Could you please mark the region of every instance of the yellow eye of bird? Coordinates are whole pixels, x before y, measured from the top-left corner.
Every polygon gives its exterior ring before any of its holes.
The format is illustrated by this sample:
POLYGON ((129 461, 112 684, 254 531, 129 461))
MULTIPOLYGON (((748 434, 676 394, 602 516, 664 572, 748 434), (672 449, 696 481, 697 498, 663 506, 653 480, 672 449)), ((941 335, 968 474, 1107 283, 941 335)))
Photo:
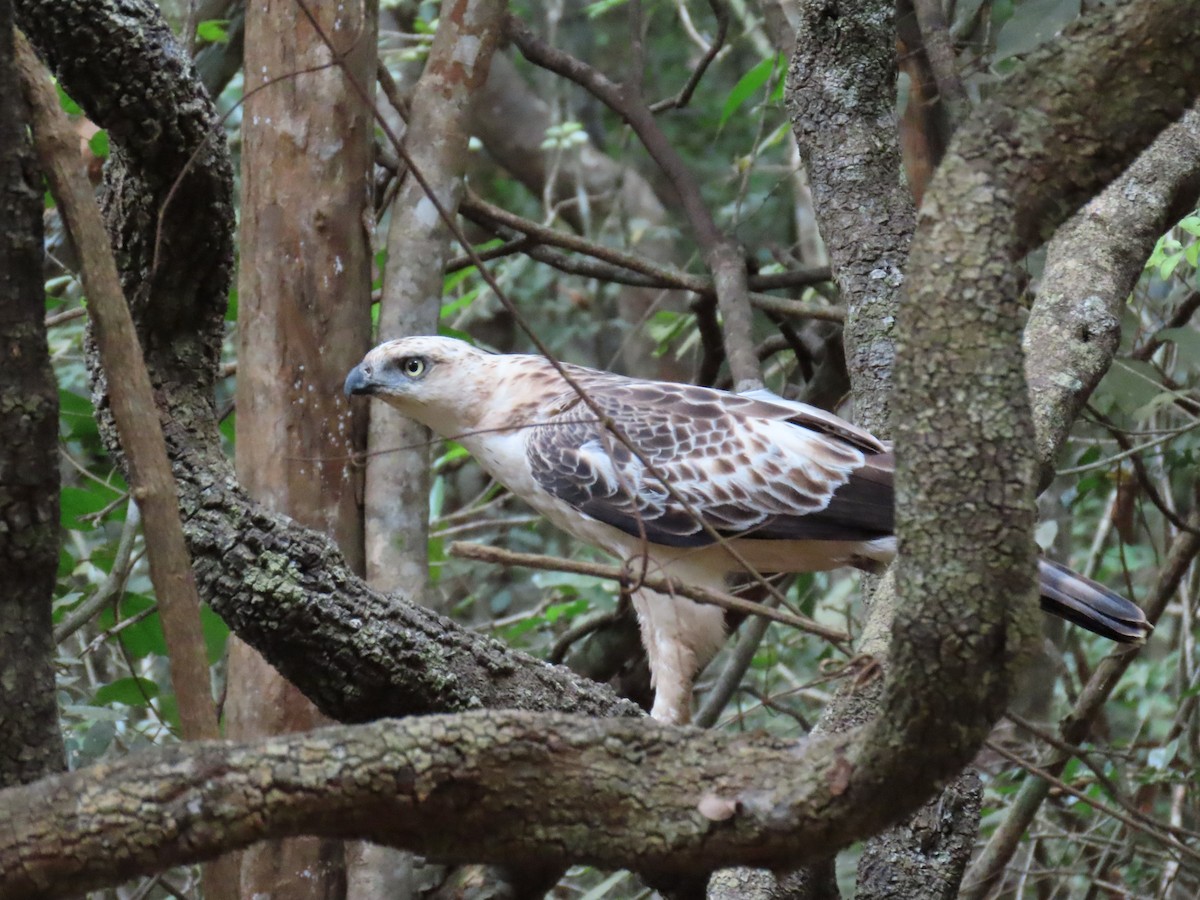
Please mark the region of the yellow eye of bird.
POLYGON ((402 366, 404 372, 407 376, 415 378, 423 375, 426 369, 426 364, 424 360, 418 357, 409 357, 403 361, 402 366))

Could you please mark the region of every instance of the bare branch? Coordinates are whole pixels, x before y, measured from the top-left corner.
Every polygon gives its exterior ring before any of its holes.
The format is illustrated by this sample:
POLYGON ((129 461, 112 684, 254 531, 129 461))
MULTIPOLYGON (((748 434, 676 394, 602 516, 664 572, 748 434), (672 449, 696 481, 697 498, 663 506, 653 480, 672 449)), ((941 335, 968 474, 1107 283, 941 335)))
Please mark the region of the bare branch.
POLYGON ((648 573, 639 577, 628 568, 526 553, 519 553, 485 545, 456 542, 449 545, 447 552, 452 556, 497 564, 575 573, 616 580, 626 587, 633 588, 644 586, 664 594, 684 596, 701 603, 717 606, 726 610, 773 620, 821 637, 836 644, 844 644, 849 641, 849 635, 823 625, 807 617, 772 608, 734 595, 704 589, 648 573))

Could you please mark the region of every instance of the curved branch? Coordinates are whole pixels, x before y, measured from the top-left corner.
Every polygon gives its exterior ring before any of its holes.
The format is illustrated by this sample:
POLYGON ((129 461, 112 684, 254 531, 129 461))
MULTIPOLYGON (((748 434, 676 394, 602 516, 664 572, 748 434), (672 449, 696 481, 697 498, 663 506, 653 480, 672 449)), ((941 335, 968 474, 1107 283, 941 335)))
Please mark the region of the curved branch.
POLYGON ((1193 207, 1200 192, 1200 108, 1194 107, 1168 129, 1114 183, 1074 215, 1048 244, 1046 267, 1025 332, 1026 369, 1036 429, 1038 458, 1043 484, 1052 477, 1055 458, 1088 398, 1110 366, 1119 345, 1121 311, 1161 233, 1193 207))
MULTIPOLYGON (((581 862, 654 874, 693 875, 740 859, 770 866, 829 852, 848 838, 840 793, 855 762, 845 755, 845 738, 812 739, 801 743, 760 735, 755 738, 636 722, 510 712, 486 712, 337 727, 250 744, 206 743, 136 753, 110 765, 58 776, 0 794, 0 873, 0 897, 30 900, 114 884, 136 873, 204 858, 264 838, 304 834, 363 839, 413 849, 435 859, 547 865, 581 862), (493 827, 516 816, 537 827, 493 827)), ((886 822, 886 804, 862 804, 853 814, 861 830, 886 822)))

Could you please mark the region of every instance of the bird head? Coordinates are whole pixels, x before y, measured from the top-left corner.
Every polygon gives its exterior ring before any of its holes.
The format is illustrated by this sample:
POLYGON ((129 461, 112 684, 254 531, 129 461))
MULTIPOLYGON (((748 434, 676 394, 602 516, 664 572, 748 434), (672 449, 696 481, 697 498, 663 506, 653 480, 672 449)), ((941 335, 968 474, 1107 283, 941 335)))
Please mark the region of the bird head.
POLYGON ((348 374, 344 387, 346 395, 369 395, 382 400, 401 412, 445 435, 470 426, 469 412, 473 405, 472 388, 485 384, 481 373, 491 355, 459 340, 434 336, 415 336, 385 342, 371 350, 348 374))

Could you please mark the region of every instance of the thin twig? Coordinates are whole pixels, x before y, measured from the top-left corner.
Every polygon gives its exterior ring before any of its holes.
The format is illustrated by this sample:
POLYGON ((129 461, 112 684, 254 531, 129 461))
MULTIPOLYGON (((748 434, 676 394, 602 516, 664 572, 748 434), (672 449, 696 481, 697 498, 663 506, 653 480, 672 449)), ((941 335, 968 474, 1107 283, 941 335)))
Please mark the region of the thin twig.
MULTIPOLYGON (((710 0, 709 4, 717 21, 718 28, 715 40, 707 46, 704 54, 690 75, 686 83, 676 95, 656 102, 649 105, 650 112, 657 113, 669 109, 682 109, 689 103, 696 88, 710 65, 722 51, 727 37, 730 17, 727 7, 719 0, 710 0)), ((678 7, 679 14, 687 27, 688 23, 686 5, 681 3, 678 7)))
POLYGON ((761 385, 761 376, 753 350, 744 252, 735 240, 720 229, 703 199, 699 183, 642 99, 639 82, 628 81, 618 84, 585 62, 550 45, 535 35, 517 18, 509 16, 506 22, 506 33, 529 61, 569 79, 587 90, 622 118, 634 131, 647 151, 671 183, 711 273, 719 305, 725 320, 724 336, 729 364, 740 390, 761 385))
POLYGON ((64 616, 61 622, 54 629, 53 638, 58 645, 89 621, 123 590, 130 573, 134 560, 132 553, 140 518, 137 506, 131 503, 128 507, 114 560, 106 578, 91 596, 64 616))
POLYGON ((767 632, 771 620, 764 617, 756 617, 745 625, 730 657, 714 684, 705 697, 701 706, 693 720, 695 726, 705 728, 712 727, 739 686, 767 632))
POLYGON ((1200 851, 1193 849, 1168 832, 1163 832, 1164 826, 1159 823, 1147 824, 1117 808, 1101 802, 1091 797, 1085 792, 1071 786, 1046 769, 1017 755, 998 743, 988 739, 983 744, 989 749, 1030 773, 1044 780, 1050 785, 1074 797, 1089 806, 1122 823, 1133 830, 1149 835, 1178 852, 1200 861, 1200 851))
MULTIPOLYGON (((699 603, 717 606, 726 610, 766 618, 821 637, 835 644, 844 644, 850 640, 849 635, 800 615, 776 609, 727 593, 709 590, 650 573, 636 580, 637 584, 666 595, 682 596, 699 603)), ((617 566, 572 560, 536 554, 520 553, 478 544, 454 542, 445 551, 451 556, 502 565, 581 574, 618 581, 623 585, 629 585, 633 580, 629 569, 617 566)))

